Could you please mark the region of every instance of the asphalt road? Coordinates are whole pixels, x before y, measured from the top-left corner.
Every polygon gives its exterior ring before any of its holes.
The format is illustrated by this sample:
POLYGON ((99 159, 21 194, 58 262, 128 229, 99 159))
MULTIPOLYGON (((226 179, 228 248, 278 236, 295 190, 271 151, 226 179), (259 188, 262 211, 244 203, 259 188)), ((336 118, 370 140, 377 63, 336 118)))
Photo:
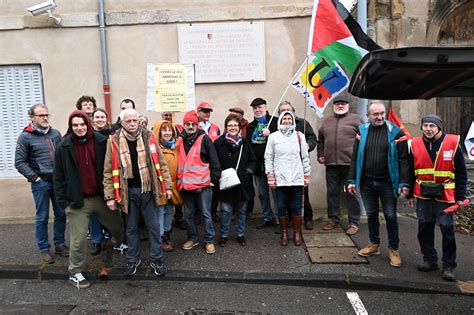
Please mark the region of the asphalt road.
POLYGON ((141 314, 145 313, 176 314, 313 314, 427 314, 474 314, 474 300, 472 296, 452 295, 400 293, 376 291, 349 292, 345 290, 278 285, 260 285, 217 283, 148 281, 111 281, 107 283, 99 283, 86 290, 77 290, 65 281, 7 280, 1 280, 0 285, 0 314, 79 314, 100 313, 105 314, 126 313, 141 314))

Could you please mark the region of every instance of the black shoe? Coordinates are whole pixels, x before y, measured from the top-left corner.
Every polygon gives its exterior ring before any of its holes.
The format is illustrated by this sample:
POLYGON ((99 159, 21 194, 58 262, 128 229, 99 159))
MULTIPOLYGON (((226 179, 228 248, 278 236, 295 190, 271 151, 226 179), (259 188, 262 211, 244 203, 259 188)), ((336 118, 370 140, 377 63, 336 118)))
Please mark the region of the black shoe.
POLYGON ((161 260, 156 260, 158 261, 150 262, 150 266, 153 270, 156 276, 161 276, 165 275, 168 271, 167 267, 164 264, 161 260))
POLYGON ((237 239, 237 243, 238 241, 239 245, 244 246, 246 245, 246 240, 244 236, 238 236, 237 239))
POLYGON ((55 253, 57 256, 68 257, 69 257, 69 249, 66 245, 62 244, 64 245, 56 246, 55 249, 55 253))
POLYGON ((227 238, 225 237, 221 237, 219 241, 219 246, 224 247, 225 247, 226 241, 227 243, 227 238))
POLYGON ((101 244, 96 244, 92 243, 91 245, 91 249, 90 254, 94 256, 98 255, 101 251, 101 244))
POLYGON ((139 258, 135 263, 131 264, 127 264, 125 272, 126 277, 127 276, 133 276, 137 271, 138 266, 141 264, 141 260, 139 258))
POLYGON ((418 270, 422 271, 427 272, 435 270, 439 270, 439 266, 438 266, 437 262, 431 261, 424 261, 423 264, 420 264, 417 266, 418 270))
POLYGON ((86 280, 82 273, 77 273, 75 274, 71 274, 69 278, 69 283, 71 284, 78 289, 90 288, 91 284, 87 279, 86 280))
POLYGON ((313 222, 311 221, 305 221, 304 224, 304 228, 307 230, 313 230, 314 228, 313 222))
POLYGON ((269 221, 264 221, 263 224, 260 225, 255 228, 257 229, 263 229, 268 227, 272 227, 276 225, 275 224, 273 220, 269 221))
POLYGON ((455 281, 456 279, 454 273, 454 269, 450 267, 444 267, 442 273, 442 278, 447 281, 455 281))
POLYGON ((185 220, 177 220, 179 221, 175 221, 175 225, 178 229, 182 230, 186 230, 187 229, 185 220))

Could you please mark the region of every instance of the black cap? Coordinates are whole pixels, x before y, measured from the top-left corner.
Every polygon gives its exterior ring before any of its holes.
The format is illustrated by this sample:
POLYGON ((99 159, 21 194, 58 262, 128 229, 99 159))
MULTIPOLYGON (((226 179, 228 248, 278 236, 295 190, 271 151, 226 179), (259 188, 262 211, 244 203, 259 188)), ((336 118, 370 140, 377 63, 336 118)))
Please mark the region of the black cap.
POLYGON ((262 105, 262 104, 266 104, 266 101, 264 99, 260 98, 255 98, 250 104, 251 107, 262 105))
POLYGON ((336 96, 338 97, 335 97, 332 103, 334 104, 339 103, 343 103, 341 102, 349 104, 350 103, 346 97, 340 96, 336 96))
POLYGON ((430 115, 427 115, 421 119, 421 123, 432 123, 436 125, 441 131, 443 123, 440 117, 436 115, 432 114, 428 114, 430 115))

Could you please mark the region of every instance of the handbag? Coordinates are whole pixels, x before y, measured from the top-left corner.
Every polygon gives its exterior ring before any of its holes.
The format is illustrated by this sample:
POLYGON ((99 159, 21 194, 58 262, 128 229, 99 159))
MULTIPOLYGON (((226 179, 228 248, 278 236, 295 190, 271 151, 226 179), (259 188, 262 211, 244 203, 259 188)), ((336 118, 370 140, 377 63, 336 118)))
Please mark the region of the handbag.
POLYGON ((443 193, 444 187, 444 185, 440 183, 434 184, 436 183, 420 183, 420 188, 422 196, 430 198, 441 197, 443 193))
POLYGON ((240 161, 243 147, 243 143, 242 143, 239 154, 239 156, 236 168, 228 168, 224 170, 222 170, 221 175, 219 182, 219 186, 220 190, 226 190, 234 187, 241 184, 236 171, 238 168, 240 161))

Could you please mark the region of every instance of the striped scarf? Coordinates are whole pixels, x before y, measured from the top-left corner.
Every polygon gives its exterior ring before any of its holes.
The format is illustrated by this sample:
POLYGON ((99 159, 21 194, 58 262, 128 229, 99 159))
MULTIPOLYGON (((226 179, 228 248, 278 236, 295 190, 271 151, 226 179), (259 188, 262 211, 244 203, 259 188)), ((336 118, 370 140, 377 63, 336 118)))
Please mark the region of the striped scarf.
POLYGON ((129 179, 133 178, 133 170, 131 158, 129 149, 127 141, 136 141, 137 159, 141 180, 141 185, 142 193, 150 192, 152 188, 151 181, 150 173, 148 168, 147 161, 146 151, 142 135, 142 129, 140 128, 135 136, 131 135, 123 128, 122 128, 119 135, 119 149, 124 179, 129 179))

